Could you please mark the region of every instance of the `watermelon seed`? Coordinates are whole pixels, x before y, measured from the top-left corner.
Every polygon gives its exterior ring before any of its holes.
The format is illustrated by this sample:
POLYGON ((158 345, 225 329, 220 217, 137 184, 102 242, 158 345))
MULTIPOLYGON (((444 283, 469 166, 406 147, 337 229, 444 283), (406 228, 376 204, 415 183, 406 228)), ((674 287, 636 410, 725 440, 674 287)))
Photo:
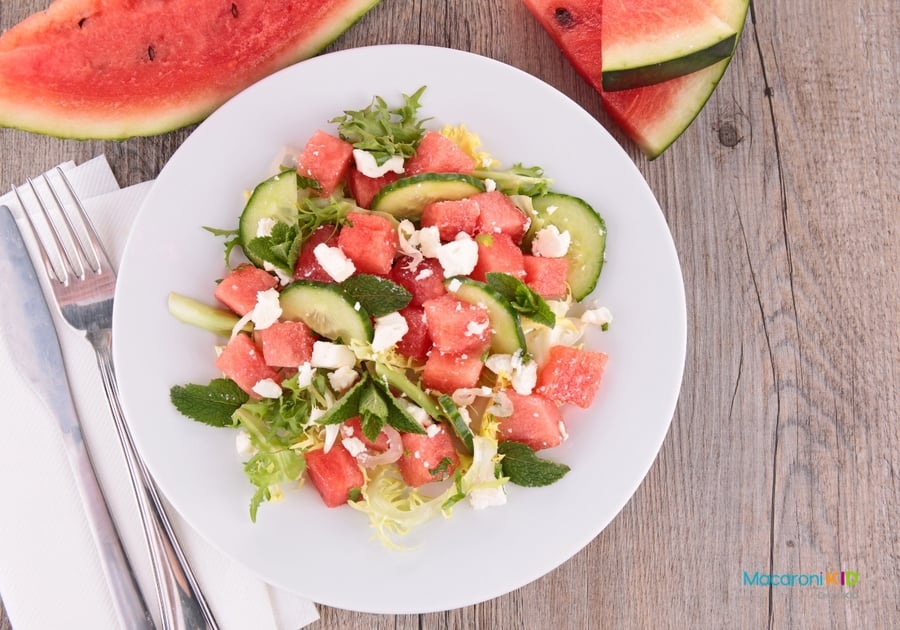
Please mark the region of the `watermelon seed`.
POLYGON ((79 29, 83 28, 88 18, 87 17, 83 17, 78 21, 78 25, 79 29))
POLYGON ((236 4, 232 3, 231 8, 231 12, 234 18, 238 18, 238 8, 236 4))
POLYGON ((555 10, 555 18, 556 20, 562 28, 573 28, 576 24, 576 20, 568 10, 564 7, 560 7, 555 10))
POLYGON ((150 61, 153 61, 155 57, 155 49, 152 45, 148 47, 148 56, 150 61))

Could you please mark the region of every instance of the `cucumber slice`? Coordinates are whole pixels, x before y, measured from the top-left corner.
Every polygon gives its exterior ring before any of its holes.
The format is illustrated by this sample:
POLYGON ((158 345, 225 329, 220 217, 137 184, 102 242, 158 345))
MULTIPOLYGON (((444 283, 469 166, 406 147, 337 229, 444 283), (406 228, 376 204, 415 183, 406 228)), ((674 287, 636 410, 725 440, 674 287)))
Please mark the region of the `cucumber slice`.
POLYGON ((517 351, 526 352, 526 343, 519 317, 507 299, 498 292, 484 283, 465 277, 455 277, 450 279, 445 283, 449 290, 459 299, 468 303, 483 306, 488 310, 493 333, 491 340, 490 350, 494 353, 513 354, 517 351))
MULTIPOLYGON (((229 310, 212 306, 194 299, 175 292, 169 292, 167 303, 169 313, 180 321, 203 329, 223 337, 230 337, 233 327, 239 322, 239 317, 229 310)), ((249 329, 249 323, 246 328, 249 329)))
POLYGON ((242 248, 248 259, 257 266, 262 266, 263 261, 249 251, 246 244, 256 237, 259 224, 261 219, 270 219, 291 225, 296 224, 298 217, 298 179, 296 171, 290 171, 282 172, 258 184, 251 195, 244 208, 239 221, 239 237, 242 248))
POLYGON ((371 207, 373 211, 385 212, 399 219, 419 219, 422 210, 427 204, 437 201, 462 199, 485 190, 482 181, 469 175, 453 173, 425 173, 399 179, 382 188, 372 200, 371 207))
POLYGON ((550 225, 555 225, 560 232, 568 231, 571 238, 570 246, 565 256, 569 262, 567 281, 575 301, 580 301, 593 291, 603 267, 606 237, 606 229, 604 220, 590 205, 580 198, 560 193, 549 193, 532 199, 535 213, 527 238, 529 243, 535 232, 550 225))
POLYGON ((471 429, 464 419, 458 407, 449 395, 444 394, 439 397, 438 402, 445 417, 449 422, 455 433, 470 454, 474 451, 474 435, 471 429))
POLYGON ((283 312, 282 317, 287 320, 302 321, 316 333, 330 340, 340 340, 346 343, 353 339, 369 341, 373 340, 373 327, 368 313, 345 293, 337 284, 307 280, 299 280, 290 284, 282 290, 279 300, 283 312))

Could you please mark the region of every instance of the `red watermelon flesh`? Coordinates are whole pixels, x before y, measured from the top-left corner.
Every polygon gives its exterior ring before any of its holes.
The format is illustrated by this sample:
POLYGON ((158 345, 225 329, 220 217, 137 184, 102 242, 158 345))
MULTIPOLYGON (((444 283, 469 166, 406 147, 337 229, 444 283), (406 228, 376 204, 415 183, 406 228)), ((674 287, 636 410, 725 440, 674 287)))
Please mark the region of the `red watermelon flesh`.
POLYGON ((47 10, 30 16, 0 36, 0 125, 56 136, 79 138, 115 138, 162 133, 198 121, 239 91, 277 70, 319 52, 380 0, 241 0, 56 0, 47 10))
POLYGON ((558 2, 547 0, 523 0, 526 6, 561 50, 577 72, 589 83, 599 91, 601 87, 602 66, 600 40, 603 0, 585 0, 558 2))

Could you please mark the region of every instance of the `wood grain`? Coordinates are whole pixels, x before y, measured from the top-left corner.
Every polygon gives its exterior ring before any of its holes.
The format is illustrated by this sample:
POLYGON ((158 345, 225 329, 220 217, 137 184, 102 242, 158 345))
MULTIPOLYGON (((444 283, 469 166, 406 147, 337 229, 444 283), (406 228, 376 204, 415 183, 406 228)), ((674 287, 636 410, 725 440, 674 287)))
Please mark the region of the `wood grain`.
MULTIPOLYGON (((754 5, 737 54, 712 99, 688 131, 658 160, 649 163, 608 121, 594 92, 578 77, 519 0, 394 0, 382 3, 330 47, 334 49, 378 43, 420 43, 474 51, 520 67, 566 93, 609 128, 640 168, 660 202, 678 250, 687 290, 689 341, 682 393, 668 438, 643 484, 615 521, 579 554, 543 578, 508 595, 475 606, 429 615, 376 616, 324 608, 313 629, 758 628, 900 628, 900 413, 897 366, 900 359, 898 220, 900 213, 898 138, 898 4, 868 0, 822 3, 809 0, 780 0, 754 5), (743 573, 814 573, 845 570, 859 572, 859 584, 852 589, 747 586, 743 573)), ((156 137, 115 142, 79 142, 47 138, 13 130, 0 130, 0 190, 65 159, 82 160, 105 151, 123 186, 153 178, 191 129, 156 137)), ((46 0, 2 0, 0 29, 47 5, 46 0)), ((0 613, 0 630, 9 626, 0 613)))

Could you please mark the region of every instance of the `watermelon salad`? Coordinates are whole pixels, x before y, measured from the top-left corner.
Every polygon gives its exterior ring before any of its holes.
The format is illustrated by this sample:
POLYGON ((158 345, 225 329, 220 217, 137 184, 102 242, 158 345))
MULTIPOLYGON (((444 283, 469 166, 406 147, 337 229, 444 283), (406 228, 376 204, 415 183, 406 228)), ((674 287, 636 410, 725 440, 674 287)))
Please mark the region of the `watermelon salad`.
POLYGON ((612 318, 607 308, 590 301, 604 263, 606 231, 603 220, 584 199, 555 191, 540 167, 517 164, 505 169, 480 147, 480 138, 463 125, 431 129, 419 112, 424 86, 392 108, 379 96, 362 110, 348 110, 312 135, 300 150, 285 150, 272 174, 250 192, 236 229, 207 229, 225 240, 225 277, 211 285, 210 296, 169 295, 169 310, 176 318, 217 334, 210 360, 222 375, 206 384, 175 385, 169 394, 177 410, 194 420, 235 430, 237 452, 253 489, 249 515, 255 522, 260 505, 309 480, 327 507, 346 506, 367 514, 379 540, 390 546, 416 526, 440 515, 447 517, 461 500, 478 509, 505 504, 508 485, 545 486, 562 479, 570 467, 543 453, 567 440, 566 407, 589 408, 597 394, 608 356, 583 344, 589 326, 606 331, 612 318))

